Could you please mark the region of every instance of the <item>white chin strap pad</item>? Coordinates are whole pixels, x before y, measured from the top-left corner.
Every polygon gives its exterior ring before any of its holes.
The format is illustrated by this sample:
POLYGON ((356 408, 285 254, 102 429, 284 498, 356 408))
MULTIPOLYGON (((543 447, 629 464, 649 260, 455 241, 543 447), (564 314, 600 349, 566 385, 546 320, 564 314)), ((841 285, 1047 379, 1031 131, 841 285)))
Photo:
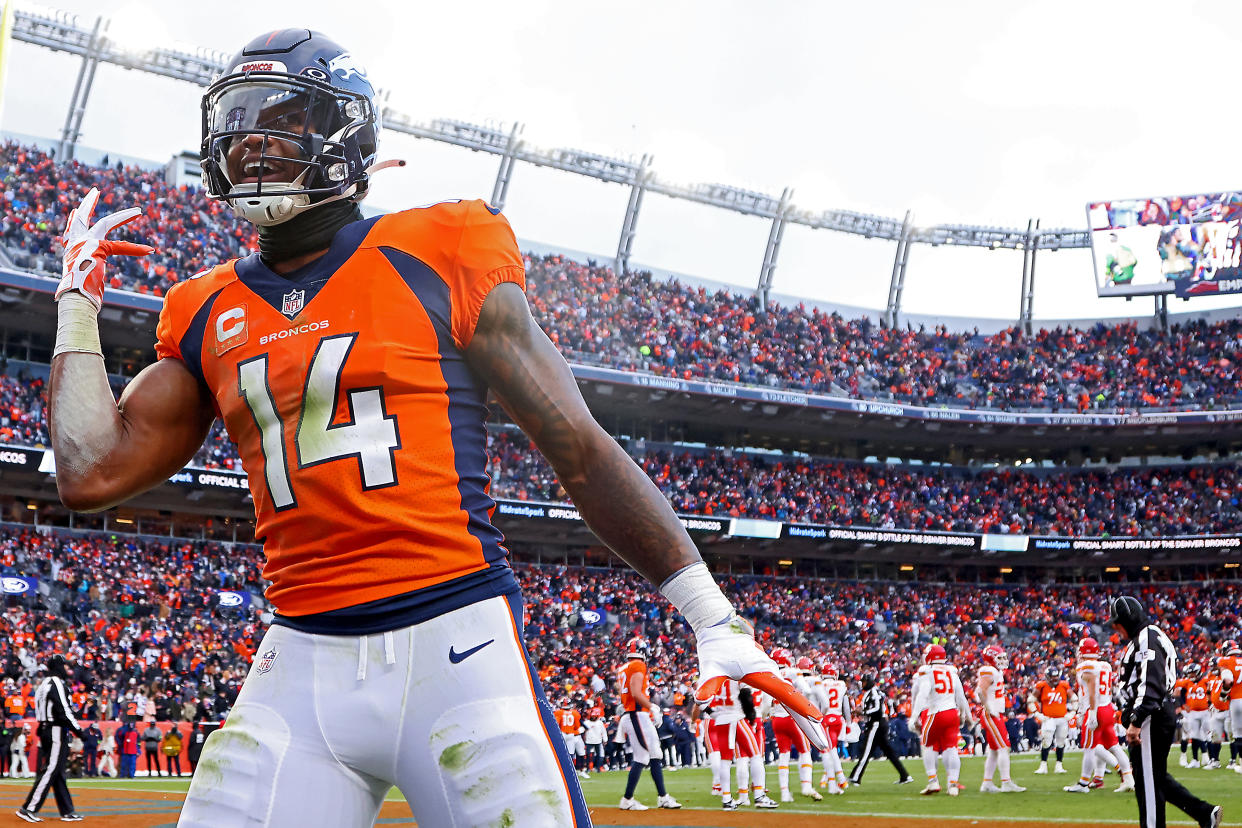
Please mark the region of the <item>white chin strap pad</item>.
MULTIPOLYGON (((239 184, 231 188, 229 201, 236 215, 257 226, 269 227, 283 223, 309 209, 336 201, 353 198, 357 190, 357 184, 352 185, 343 192, 312 204, 308 195, 246 195, 257 190, 258 184, 239 184)), ((385 169, 404 166, 405 160, 389 160, 371 165, 366 171, 368 175, 385 169)), ((299 186, 306 174, 305 170, 290 186, 299 186)))

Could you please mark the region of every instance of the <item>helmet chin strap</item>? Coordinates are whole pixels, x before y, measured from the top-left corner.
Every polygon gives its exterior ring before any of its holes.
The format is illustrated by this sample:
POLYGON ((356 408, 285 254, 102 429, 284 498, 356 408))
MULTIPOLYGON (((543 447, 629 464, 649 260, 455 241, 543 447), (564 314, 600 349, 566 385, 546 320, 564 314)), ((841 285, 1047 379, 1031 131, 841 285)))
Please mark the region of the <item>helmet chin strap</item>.
MULTIPOLYGON (((261 227, 270 227, 281 224, 311 209, 337 201, 353 198, 357 190, 356 182, 339 194, 311 203, 308 195, 278 195, 229 198, 234 213, 243 219, 261 227)), ((368 176, 385 169, 404 166, 406 162, 398 158, 372 164, 365 171, 368 176)), ((232 187, 231 196, 246 192, 245 188, 258 188, 257 184, 243 184, 232 187)), ((290 184, 296 187, 301 185, 310 168, 306 168, 290 184)))

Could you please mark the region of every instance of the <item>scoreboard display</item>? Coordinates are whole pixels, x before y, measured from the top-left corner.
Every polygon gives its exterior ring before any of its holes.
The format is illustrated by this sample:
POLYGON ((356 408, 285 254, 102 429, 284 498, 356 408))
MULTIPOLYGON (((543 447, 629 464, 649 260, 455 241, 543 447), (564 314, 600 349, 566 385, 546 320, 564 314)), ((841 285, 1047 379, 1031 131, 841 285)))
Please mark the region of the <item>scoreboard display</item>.
POLYGON ((1094 202, 1087 204, 1088 226, 1090 230, 1098 296, 1126 296, 1174 293, 1180 297, 1242 293, 1242 240, 1239 226, 1242 221, 1242 191, 1221 193, 1094 202))

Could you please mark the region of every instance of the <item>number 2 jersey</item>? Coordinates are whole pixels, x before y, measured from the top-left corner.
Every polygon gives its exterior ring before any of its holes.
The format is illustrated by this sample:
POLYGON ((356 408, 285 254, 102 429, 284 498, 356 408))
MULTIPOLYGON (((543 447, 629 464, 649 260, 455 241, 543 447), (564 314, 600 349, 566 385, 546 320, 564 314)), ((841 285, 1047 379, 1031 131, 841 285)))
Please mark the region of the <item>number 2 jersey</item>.
POLYGON ((167 295, 157 328, 157 356, 178 359, 205 385, 242 459, 256 513, 256 536, 266 549, 267 596, 278 612, 277 621, 313 632, 367 633, 407 625, 484 598, 517 590, 499 532, 492 524, 485 449, 486 387, 464 360, 487 292, 504 281, 525 287, 523 260, 507 221, 481 201, 443 203, 356 222, 338 232, 326 254, 292 274, 276 275, 255 254, 225 263, 174 286, 167 295))

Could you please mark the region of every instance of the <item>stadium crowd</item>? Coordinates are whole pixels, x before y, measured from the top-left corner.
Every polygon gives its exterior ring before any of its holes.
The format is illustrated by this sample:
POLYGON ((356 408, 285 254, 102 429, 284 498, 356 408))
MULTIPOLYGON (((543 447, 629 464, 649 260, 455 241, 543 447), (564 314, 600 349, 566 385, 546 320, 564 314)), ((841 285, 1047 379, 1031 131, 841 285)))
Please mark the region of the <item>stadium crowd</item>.
MULTIPOLYGON (((635 443, 629 447, 633 457, 681 513, 733 517, 747 517, 791 522, 935 531, 1038 533, 1068 536, 1162 536, 1235 531, 1239 517, 1239 477, 1235 465, 1199 465, 1066 471, 1027 471, 1010 467, 976 470, 848 462, 779 455, 753 455, 735 451, 662 448, 635 443)), ((529 439, 517 432, 493 431, 489 441, 489 468, 494 496, 511 499, 568 502, 552 470, 529 439)))
MULTIPOLYGON (((1238 500, 1242 485, 1235 464, 1197 465, 1062 471, 998 467, 981 470, 862 463, 734 451, 649 446, 638 440, 627 448, 680 513, 807 523, 932 531, 1035 533, 1068 536, 1164 536, 1234 532, 1242 515, 1238 500)), ((568 502, 552 469, 528 438, 517 432, 497 428, 489 432, 489 471, 493 496, 505 499, 568 502)), ((47 437, 42 378, 0 376, 0 444, 46 446, 47 437)), ((236 449, 218 419, 192 463, 203 468, 242 471, 236 449)))
POLYGON ((168 185, 162 173, 120 163, 98 167, 74 161, 58 162, 46 151, 10 140, 0 143, 0 183, 3 191, 0 206, 0 238, 19 267, 60 273, 60 258, 53 245, 63 229, 67 215, 92 186, 101 190, 97 216, 130 206, 142 206, 145 215, 129 231, 121 230, 114 237, 140 237, 153 241, 157 251, 144 259, 117 257, 108 264, 109 286, 160 296, 175 282, 257 246, 257 233, 252 225, 238 220, 226 206, 203 197, 194 187, 168 185))
MULTIPOLYGON (((568 358, 627 370, 931 405, 975 408, 1132 411, 1152 407, 1219 407, 1242 401, 1242 373, 1236 359, 1242 320, 1178 324, 1169 331, 1141 330, 1133 323, 1041 331, 1028 337, 1015 327, 990 335, 945 329, 883 328, 866 318, 848 319, 801 303, 787 307, 775 301, 763 312, 754 296, 659 280, 644 272, 615 273, 610 269, 553 256, 527 256, 529 302, 538 320, 568 358)), ((101 187, 101 212, 124 205, 142 205, 146 218, 131 225, 130 236, 155 245, 157 252, 144 260, 121 257, 110 265, 110 286, 159 295, 178 280, 255 247, 254 229, 193 188, 168 186, 162 173, 124 165, 93 167, 74 161, 62 164, 40 149, 9 141, 0 145, 0 239, 20 267, 60 270, 52 245, 70 208, 91 185, 101 187)))
MULTIPOLYGON (((257 546, 8 526, 0 530, 0 575, 36 578, 41 586, 28 596, 9 595, 0 623, 0 661, 9 718, 25 715, 41 664, 52 651, 65 652, 73 664, 71 683, 81 717, 113 719, 127 713, 148 721, 216 721, 227 714, 256 651, 265 625, 261 549, 257 546), (249 602, 221 602, 221 591, 250 593, 249 602)), ((764 647, 784 646, 835 661, 848 676, 878 675, 894 701, 903 701, 922 645, 929 641, 943 642, 957 663, 971 667, 984 646, 1000 640, 1010 653, 1014 713, 1021 712, 1026 691, 1052 663, 1068 665, 1079 637, 1093 633, 1114 650, 1119 642, 1097 626, 1102 600, 1097 586, 1051 584, 1007 586, 836 581, 726 575, 721 584, 742 614, 754 619, 764 647)), ((613 708, 617 701, 614 679, 623 659, 623 642, 637 632, 652 641, 651 674, 657 701, 667 707, 686 707, 695 657, 688 627, 651 585, 632 571, 518 564, 515 568, 524 591, 526 644, 554 700, 567 695, 586 707, 613 708)), ((1134 586, 1187 658, 1208 659, 1215 639, 1237 635, 1242 589, 1232 583, 1134 586)))

